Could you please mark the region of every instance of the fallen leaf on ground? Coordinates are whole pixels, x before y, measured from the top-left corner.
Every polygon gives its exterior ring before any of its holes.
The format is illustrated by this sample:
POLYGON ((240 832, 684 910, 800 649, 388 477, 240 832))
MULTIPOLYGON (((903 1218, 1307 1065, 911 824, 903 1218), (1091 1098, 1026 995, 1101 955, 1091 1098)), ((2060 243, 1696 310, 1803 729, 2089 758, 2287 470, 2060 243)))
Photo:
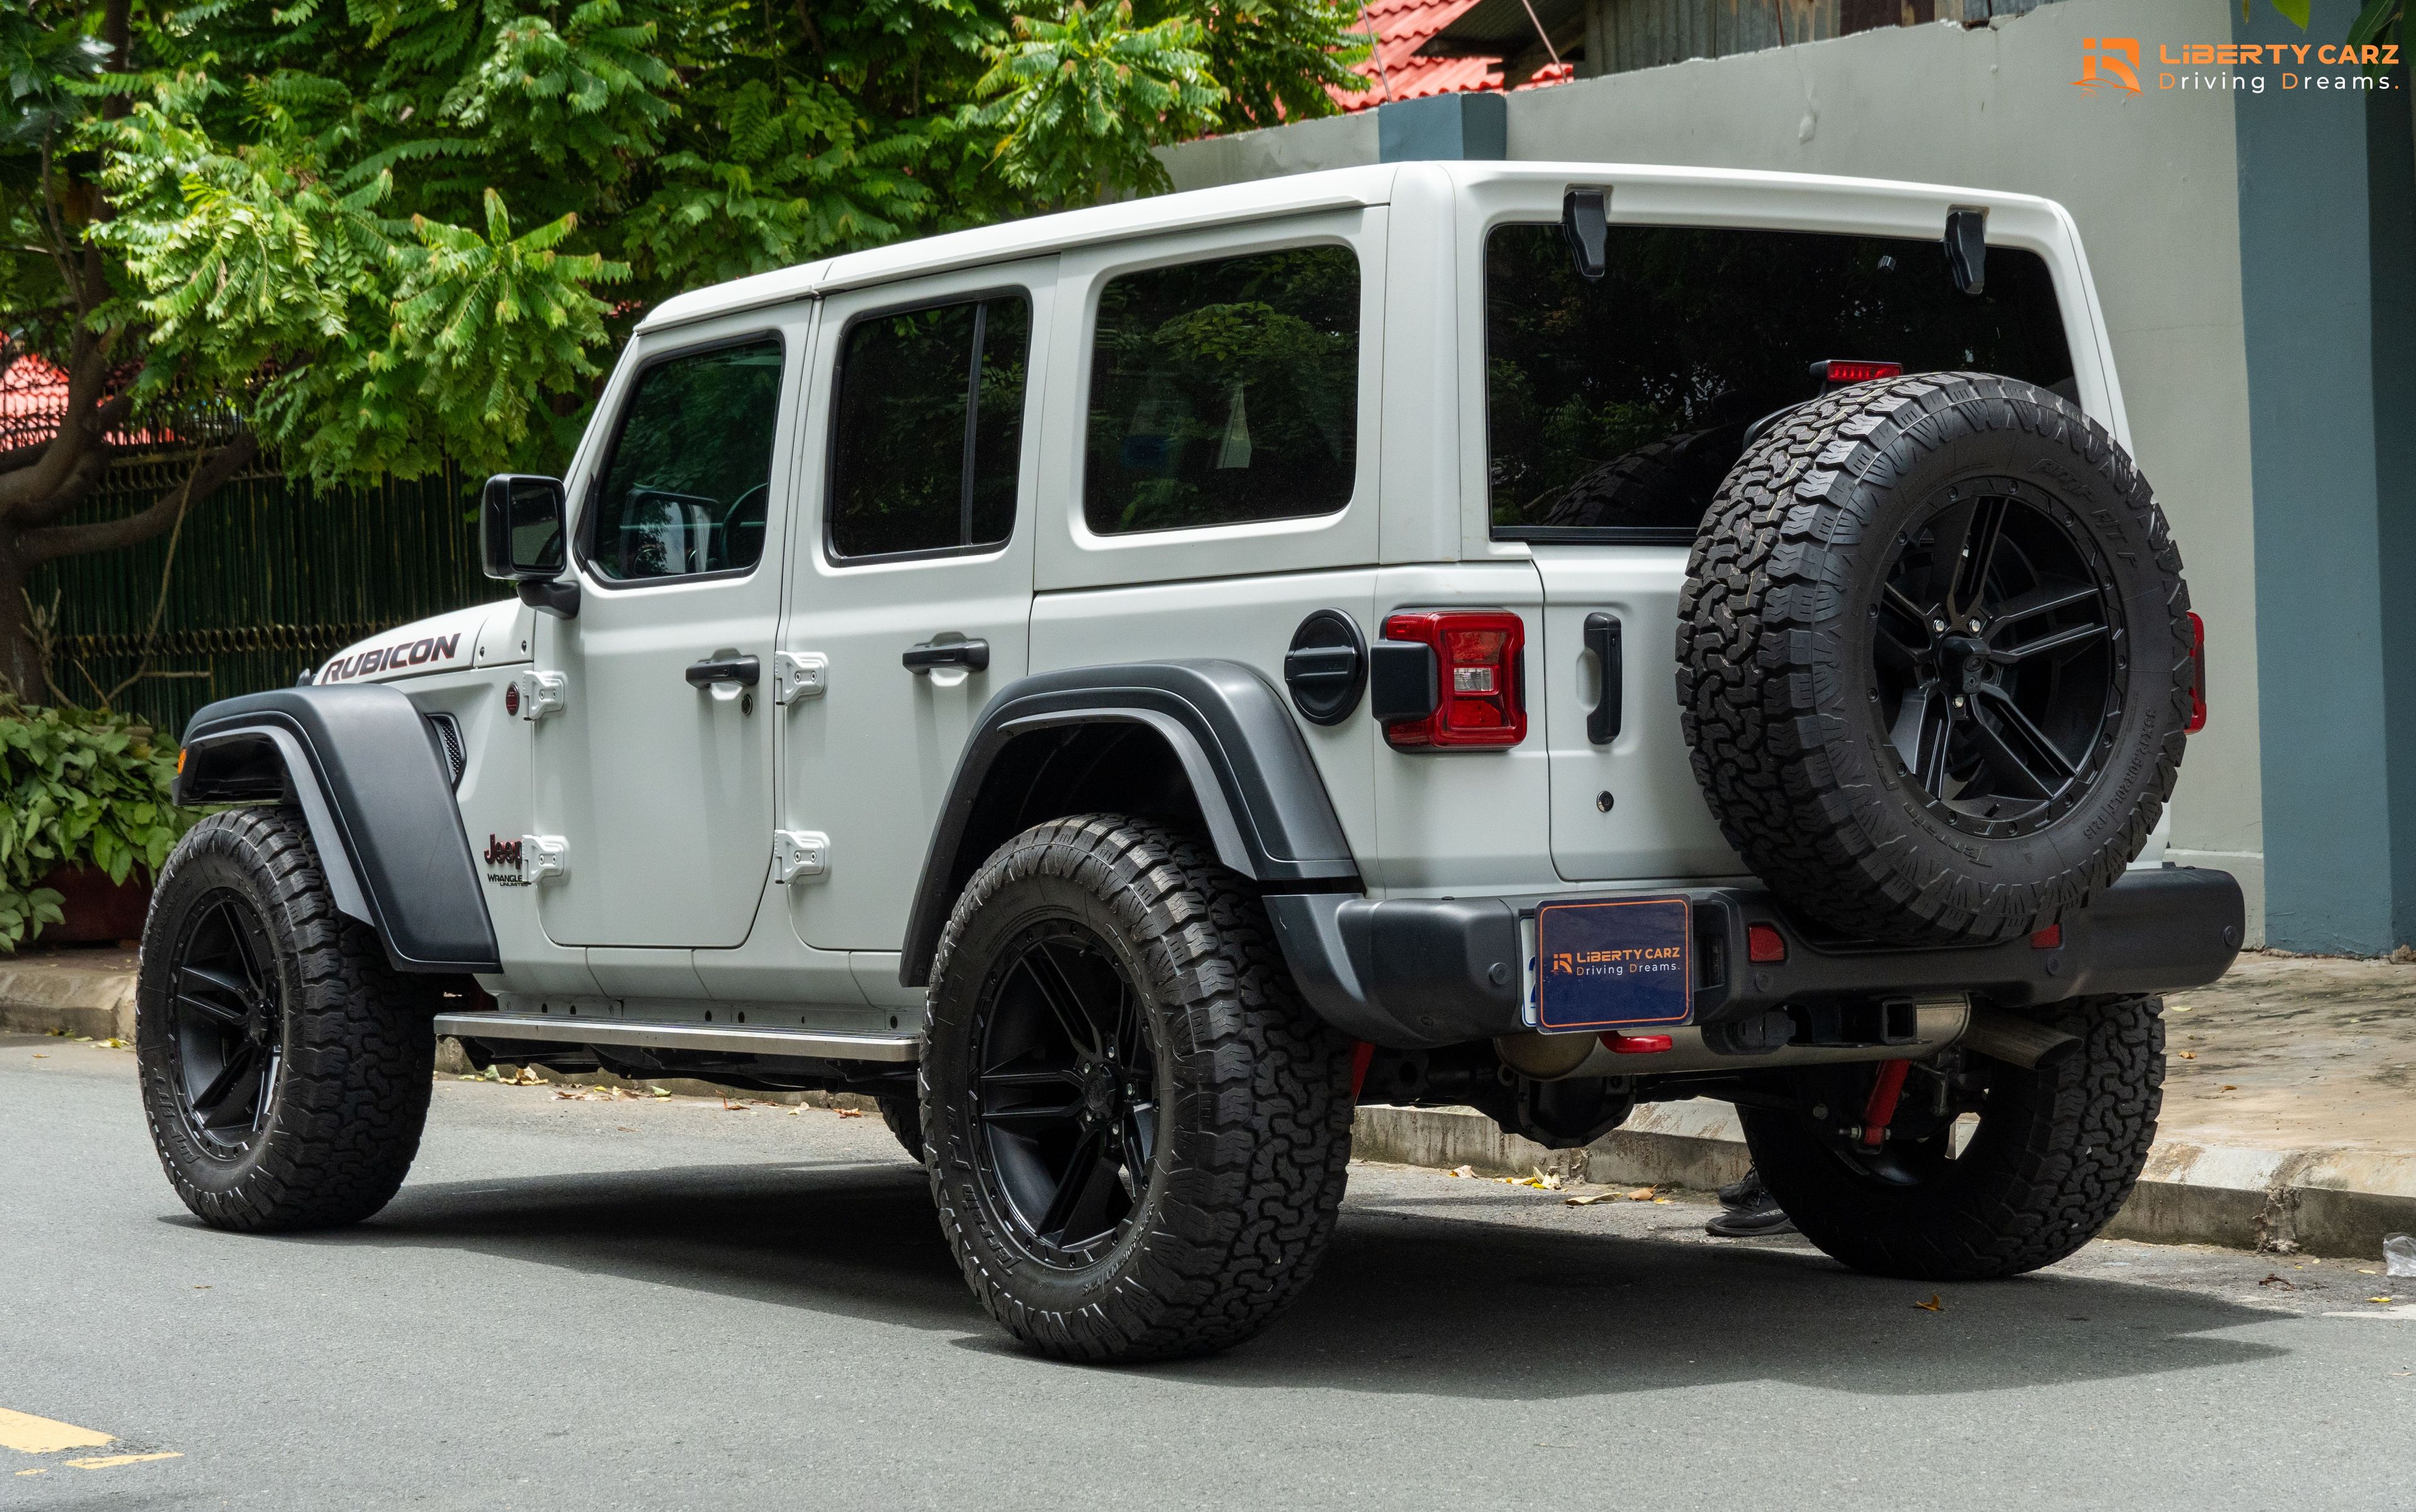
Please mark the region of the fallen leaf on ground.
POLYGON ((866 1116, 862 1110, 842 1108, 837 1111, 839 1117, 846 1118, 860 1118, 866 1116))
POLYGON ((1582 1206, 1621 1198, 1624 1195, 1615 1190, 1606 1190, 1599 1192, 1579 1196, 1571 1196, 1563 1199, 1564 1205, 1582 1206))
POLYGON ((47 1053, 41 1052, 35 1052, 32 1057, 36 1059, 48 1058, 47 1053))
POLYGON ((1474 1177, 1476 1173, 1471 1165, 1462 1165, 1448 1171, 1447 1175, 1454 1177, 1474 1177))
POLYGON ((2179 1058, 2185 1060, 2195 1060, 2197 1057, 2194 1051, 2179 1051, 2179 1058))
POLYGON ((2393 1302, 2394 1298, 2390 1295, 2376 1295, 2366 1299, 2369 1303, 2378 1304, 2389 1304, 2393 1302))
POLYGON ((1934 1312, 1942 1312, 1944 1306, 1941 1294, 1934 1293, 1929 1299, 1914 1304, 1919 1309, 1934 1312))
POLYGON ((2288 1290, 2296 1290, 2295 1283, 2273 1273, 2270 1273, 2257 1284, 2261 1286, 2280 1285, 2288 1290))
POLYGON ((1625 1193, 1627 1200, 1635 1202, 1646 1202, 1655 1200, 1659 1195, 1660 1188, 1657 1184, 1631 1189, 1625 1193))
POLYGON ((508 1080, 508 1084, 526 1086, 544 1085, 544 1080, 533 1066, 524 1066, 517 1077, 508 1080))
POLYGON ((658 1087, 650 1087, 650 1092, 655 1098, 668 1098, 672 1096, 668 1090, 658 1087))
POLYGON ((2222 1084, 2218 1090, 2222 1092, 2230 1092, 2238 1089, 2235 1084, 2222 1084))
POLYGON ((126 1042, 119 1038, 113 1036, 97 1042, 100 1048, 119 1049, 126 1048, 126 1042))

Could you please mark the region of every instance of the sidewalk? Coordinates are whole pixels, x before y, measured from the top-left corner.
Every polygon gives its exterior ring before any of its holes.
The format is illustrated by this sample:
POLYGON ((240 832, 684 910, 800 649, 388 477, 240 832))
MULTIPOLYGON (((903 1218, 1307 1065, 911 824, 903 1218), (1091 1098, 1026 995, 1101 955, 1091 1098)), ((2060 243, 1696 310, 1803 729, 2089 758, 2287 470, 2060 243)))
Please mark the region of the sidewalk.
MULTIPOLYGON (((2416 1232, 2416 965, 2251 952, 2217 986, 2167 999, 2168 1071, 2158 1141, 2142 1183, 2108 1234, 2112 1236, 2375 1258, 2385 1232, 2416 1232)), ((1535 1169, 1603 1185, 1667 1184, 1703 1190, 1737 1177, 1747 1163, 1735 1118, 1725 1103, 1652 1104, 1588 1150, 1554 1153, 1502 1133, 1481 1115, 1460 1110, 1361 1109, 1354 1153, 1360 1158, 1524 1175, 1535 1169)), ((132 1038, 134 955, 112 949, 32 950, 0 960, 0 1031, 132 1038)))

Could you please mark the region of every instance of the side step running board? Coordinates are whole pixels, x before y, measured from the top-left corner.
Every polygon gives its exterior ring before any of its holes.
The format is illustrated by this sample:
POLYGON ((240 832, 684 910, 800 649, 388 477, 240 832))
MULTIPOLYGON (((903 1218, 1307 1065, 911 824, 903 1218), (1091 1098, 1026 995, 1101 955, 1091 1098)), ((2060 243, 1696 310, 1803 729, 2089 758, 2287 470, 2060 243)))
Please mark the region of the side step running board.
POLYGON ((542 1040, 736 1054, 904 1063, 917 1059, 916 1036, 831 1034, 488 1012, 438 1014, 433 1021, 436 1034, 486 1040, 542 1040))

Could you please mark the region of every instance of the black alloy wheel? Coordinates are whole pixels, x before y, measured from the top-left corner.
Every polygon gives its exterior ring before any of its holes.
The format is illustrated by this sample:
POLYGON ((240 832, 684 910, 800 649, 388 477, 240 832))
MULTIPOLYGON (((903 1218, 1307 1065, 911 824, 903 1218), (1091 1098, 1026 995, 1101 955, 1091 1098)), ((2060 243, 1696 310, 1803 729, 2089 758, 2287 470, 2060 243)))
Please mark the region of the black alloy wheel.
POLYGON ((1078 921, 1059 917, 1034 924, 1015 937, 982 987, 973 1036, 977 1048, 976 1115, 981 1130, 977 1157, 1019 1238, 1034 1260, 1065 1269, 1092 1265, 1125 1234, 1146 1194, 1157 1141, 1156 1057, 1137 993, 1105 943, 1078 921))
POLYGON ((189 915, 173 950, 168 1017, 172 1083, 185 1130, 204 1148, 229 1158, 247 1151, 261 1133, 273 1106, 284 1056, 282 1000, 273 969, 274 950, 265 926, 243 898, 232 889, 219 889, 189 915))
POLYGON ((2099 552, 2073 529, 2070 507, 2036 487, 2009 478, 1981 477, 1950 487, 1929 517, 1899 537, 1871 618, 1875 692, 1891 743, 1940 817, 1956 829, 1990 837, 2027 834, 2065 814, 2087 790, 2115 745, 2128 668, 2117 593, 2099 552))

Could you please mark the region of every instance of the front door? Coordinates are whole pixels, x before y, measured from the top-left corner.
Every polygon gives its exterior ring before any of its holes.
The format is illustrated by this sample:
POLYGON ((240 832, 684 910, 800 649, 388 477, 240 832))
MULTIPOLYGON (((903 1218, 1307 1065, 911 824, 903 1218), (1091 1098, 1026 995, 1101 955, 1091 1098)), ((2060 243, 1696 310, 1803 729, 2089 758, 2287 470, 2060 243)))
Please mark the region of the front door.
POLYGON ((536 721, 535 809, 538 831, 565 841, 563 875, 539 882, 539 914, 549 938, 561 945, 727 948, 745 941, 769 871, 773 824, 771 669, 787 501, 782 398, 788 351, 803 343, 808 327, 757 325, 647 353, 616 389, 612 442, 580 489, 577 565, 583 600, 574 619, 541 617, 536 667, 563 676, 563 707, 536 721))
POLYGON ((817 950, 897 951, 935 818, 977 714, 993 692, 1025 673, 1033 580, 1032 478, 1035 475, 1041 370, 1033 334, 1045 328, 1055 263, 1049 260, 829 297, 822 313, 808 420, 808 471, 821 487, 820 528, 798 539, 781 651, 803 659, 819 686, 784 707, 782 827, 819 839, 821 869, 797 874, 786 889, 797 936, 817 950))

